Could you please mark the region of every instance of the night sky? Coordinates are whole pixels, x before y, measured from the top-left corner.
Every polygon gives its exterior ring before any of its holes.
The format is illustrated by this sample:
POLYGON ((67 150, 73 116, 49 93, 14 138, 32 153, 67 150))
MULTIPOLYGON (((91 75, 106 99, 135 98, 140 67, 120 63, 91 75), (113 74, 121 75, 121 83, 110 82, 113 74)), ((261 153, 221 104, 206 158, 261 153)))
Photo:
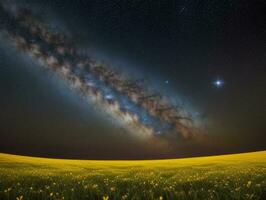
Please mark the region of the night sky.
POLYGON ((125 129, 117 125, 107 116, 85 101, 77 92, 72 90, 54 74, 39 67, 34 60, 10 45, 4 37, 0 38, 0 152, 47 157, 93 159, 141 159, 185 157, 262 150, 266 150, 266 22, 266 3, 262 0, 243 0, 239 1, 223 0, 190 0, 177 1, 127 0, 122 1, 116 0, 77 0, 73 1, 53 0, 40 1, 21 0, 17 6, 26 6, 41 16, 59 31, 66 33, 81 51, 123 71, 145 79, 146 83, 166 96, 181 99, 201 120, 207 137, 201 142, 169 139, 166 145, 154 144, 154 141, 141 140, 127 133, 125 129), (221 85, 217 84, 217 80, 221 80, 221 85))

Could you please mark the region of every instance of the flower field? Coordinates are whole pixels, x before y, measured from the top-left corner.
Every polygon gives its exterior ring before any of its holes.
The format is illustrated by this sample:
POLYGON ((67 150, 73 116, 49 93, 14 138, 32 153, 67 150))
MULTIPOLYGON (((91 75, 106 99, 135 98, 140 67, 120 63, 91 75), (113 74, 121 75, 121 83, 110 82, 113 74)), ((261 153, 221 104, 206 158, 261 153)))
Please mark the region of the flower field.
POLYGON ((5 154, 0 154, 0 200, 63 199, 100 199, 104 200, 119 199, 158 199, 158 200, 171 199, 266 199, 266 151, 251 153, 181 159, 142 161, 90 161, 37 158, 20 156, 5 154))

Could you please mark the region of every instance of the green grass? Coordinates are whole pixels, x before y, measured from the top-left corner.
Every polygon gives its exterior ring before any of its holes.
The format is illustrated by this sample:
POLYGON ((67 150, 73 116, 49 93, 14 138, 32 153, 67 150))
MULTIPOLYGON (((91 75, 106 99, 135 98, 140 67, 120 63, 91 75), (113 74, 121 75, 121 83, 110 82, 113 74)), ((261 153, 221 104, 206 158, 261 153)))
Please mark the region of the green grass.
POLYGON ((0 199, 18 200, 23 199, 29 200, 34 199, 102 199, 106 200, 115 199, 205 199, 266 199, 266 151, 252 153, 218 156, 206 157, 182 159, 146 161, 91 161, 69 160, 36 158, 19 156, 4 154, 0 154, 0 199))

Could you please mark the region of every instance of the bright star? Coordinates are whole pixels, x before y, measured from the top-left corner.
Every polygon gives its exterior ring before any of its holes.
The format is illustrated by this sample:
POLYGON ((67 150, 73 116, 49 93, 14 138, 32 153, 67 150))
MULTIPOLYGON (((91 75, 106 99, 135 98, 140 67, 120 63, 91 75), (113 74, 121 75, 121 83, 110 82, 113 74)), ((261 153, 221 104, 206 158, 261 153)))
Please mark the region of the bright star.
POLYGON ((108 100, 110 100, 114 97, 110 94, 109 94, 104 97, 108 100))
POLYGON ((224 85, 224 81, 220 79, 216 79, 213 83, 215 87, 219 88, 223 86, 224 85))

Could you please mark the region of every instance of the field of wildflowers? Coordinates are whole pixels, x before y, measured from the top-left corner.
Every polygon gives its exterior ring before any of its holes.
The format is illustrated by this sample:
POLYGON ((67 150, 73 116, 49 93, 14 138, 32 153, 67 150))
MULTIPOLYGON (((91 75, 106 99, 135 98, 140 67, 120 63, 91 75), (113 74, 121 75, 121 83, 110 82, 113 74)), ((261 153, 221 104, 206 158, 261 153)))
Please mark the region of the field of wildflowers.
POLYGON ((4 154, 0 154, 0 200, 64 199, 67 200, 78 199, 99 199, 104 200, 119 199, 143 199, 147 200, 152 199, 162 200, 167 199, 202 199, 206 200, 211 199, 266 199, 266 151, 250 153, 185 159, 142 161, 91 161, 69 160, 36 158, 4 154))

